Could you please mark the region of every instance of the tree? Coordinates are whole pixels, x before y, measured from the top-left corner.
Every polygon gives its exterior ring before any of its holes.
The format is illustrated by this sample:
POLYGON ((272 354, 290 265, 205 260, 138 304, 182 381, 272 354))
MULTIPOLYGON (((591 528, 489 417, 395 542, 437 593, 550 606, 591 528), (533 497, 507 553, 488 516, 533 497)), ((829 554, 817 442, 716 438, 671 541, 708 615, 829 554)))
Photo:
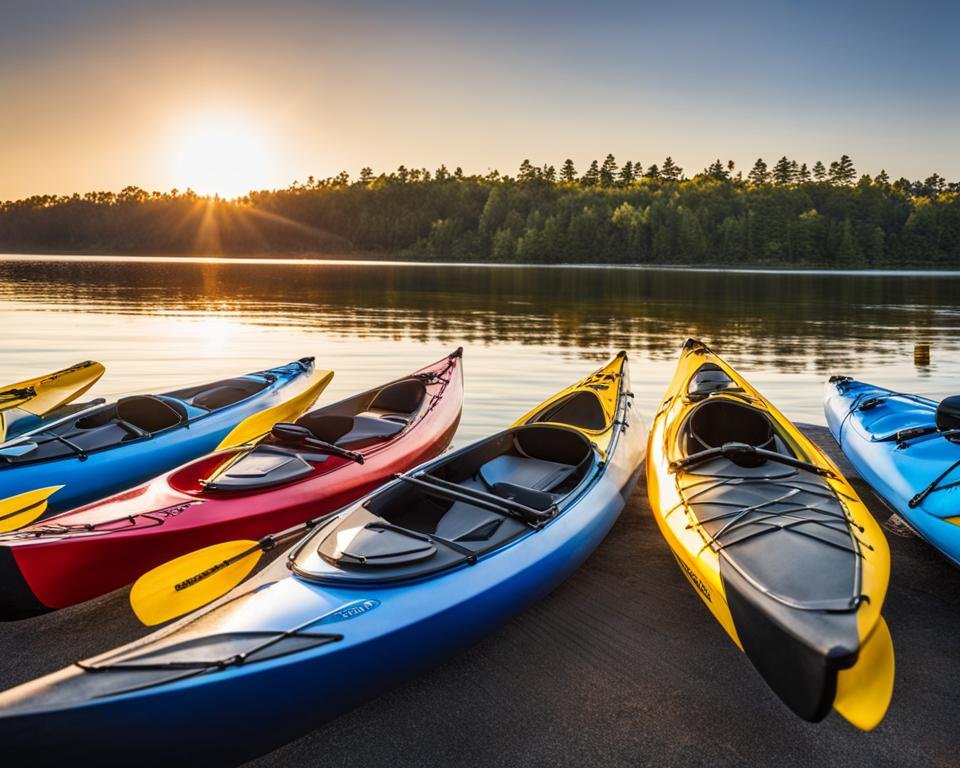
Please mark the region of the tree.
POLYGON ((599 164, 597 160, 593 160, 590 165, 587 172, 584 173, 581 179, 581 184, 584 186, 595 186, 599 183, 600 175, 599 164))
POLYGON ((772 179, 774 183, 781 186, 790 184, 794 181, 796 173, 795 166, 785 155, 778 160, 773 169, 772 174, 772 179))
POLYGON ((656 164, 652 164, 647 170, 644 175, 646 178, 657 179, 661 178, 661 173, 659 168, 656 164))
POLYGON ((577 178, 577 172, 572 159, 567 158, 561 167, 560 176, 561 181, 568 183, 573 183, 577 178))
POLYGON ((722 164, 719 158, 713 163, 703 170, 703 174, 719 181, 725 181, 729 179, 729 169, 722 164))
POLYGON ((518 175, 518 180, 522 182, 529 182, 535 180, 538 174, 537 170, 528 159, 524 159, 520 165, 518 175))
POLYGON ((663 165, 660 170, 660 177, 669 181, 679 181, 683 173, 683 169, 675 164, 671 157, 669 156, 665 158, 663 165))
POLYGON ((552 184, 556 182, 557 178, 556 168, 552 165, 544 165, 540 172, 541 178, 552 184))
POLYGON ((935 173, 925 179, 922 186, 922 193, 926 196, 933 197, 945 191, 946 187, 946 180, 940 174, 935 173))
POLYGON ((831 163, 829 176, 829 180, 833 183, 840 185, 850 185, 858 178, 850 156, 843 154, 839 161, 831 163))
POLYGON ((622 167, 618 176, 618 180, 620 184, 625 186, 631 184, 634 179, 634 166, 632 162, 628 160, 622 167))
POLYGON ((806 183, 810 181, 811 175, 806 163, 802 163, 797 173, 797 181, 800 183, 806 183))
POLYGON ((747 180, 754 185, 761 185, 767 182, 769 175, 767 164, 763 160, 762 158, 758 158, 748 175, 747 180))
POLYGON ((822 182, 826 177, 826 169, 821 160, 817 160, 812 169, 814 179, 818 182, 822 182))
POLYGON ((360 172, 359 181, 363 184, 369 184, 374 178, 372 169, 369 167, 363 167, 360 172))
POLYGON ((613 154, 608 154, 600 167, 599 178, 601 186, 610 187, 614 185, 616 174, 618 167, 613 154))
POLYGON ((874 182, 875 186, 885 187, 889 186, 890 182, 890 178, 885 169, 881 169, 880 173, 875 177, 874 182))
POLYGON ((445 181, 450 178, 450 174, 444 163, 436 170, 434 176, 435 179, 440 182, 445 181))

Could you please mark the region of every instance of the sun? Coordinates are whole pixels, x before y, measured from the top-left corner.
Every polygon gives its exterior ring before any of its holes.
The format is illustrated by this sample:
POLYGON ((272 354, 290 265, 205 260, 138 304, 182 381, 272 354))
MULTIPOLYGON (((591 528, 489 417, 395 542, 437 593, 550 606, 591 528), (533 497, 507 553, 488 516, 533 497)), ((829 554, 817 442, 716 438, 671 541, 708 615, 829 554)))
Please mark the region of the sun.
POLYGON ((239 197, 254 189, 264 188, 267 184, 271 168, 268 144, 263 136, 252 123, 239 117, 215 116, 191 120, 179 133, 174 142, 172 165, 174 182, 182 189, 190 188, 201 195, 218 195, 225 198, 239 197))

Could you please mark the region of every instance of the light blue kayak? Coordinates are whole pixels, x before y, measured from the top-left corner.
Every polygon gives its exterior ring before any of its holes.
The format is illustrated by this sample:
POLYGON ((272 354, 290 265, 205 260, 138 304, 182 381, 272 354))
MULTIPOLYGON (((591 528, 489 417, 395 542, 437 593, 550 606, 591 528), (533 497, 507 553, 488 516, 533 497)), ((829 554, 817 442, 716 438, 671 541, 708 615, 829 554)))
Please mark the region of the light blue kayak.
POLYGON ((832 377, 825 389, 824 409, 830 430, 850 462, 886 504, 914 530, 954 563, 960 566, 960 397, 950 397, 939 403, 925 397, 897 392, 845 377, 832 377))

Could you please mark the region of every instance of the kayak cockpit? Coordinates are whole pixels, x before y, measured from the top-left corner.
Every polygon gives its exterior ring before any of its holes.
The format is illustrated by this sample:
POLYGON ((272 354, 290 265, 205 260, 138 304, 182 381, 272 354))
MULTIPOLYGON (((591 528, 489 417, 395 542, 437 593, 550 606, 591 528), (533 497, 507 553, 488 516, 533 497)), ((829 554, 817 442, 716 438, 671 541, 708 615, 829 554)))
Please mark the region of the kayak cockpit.
POLYGON ((312 580, 363 583, 375 583, 422 577, 466 563, 503 546, 522 535, 542 527, 562 511, 564 501, 588 476, 598 457, 589 439, 575 430, 545 425, 530 425, 501 433, 424 471, 405 476, 361 504, 331 519, 291 555, 291 566, 296 574, 312 580))
POLYGON ((360 451, 368 452, 389 442, 411 427, 430 404, 424 378, 410 377, 312 411, 302 416, 292 425, 276 425, 287 429, 275 429, 267 438, 252 449, 241 453, 219 466, 199 483, 206 489, 217 491, 245 491, 276 486, 304 479, 314 474, 318 466, 326 462, 330 455, 320 444, 353 452, 360 451))
POLYGON ((64 418, 25 434, 0 447, 0 465, 19 465, 48 460, 75 457, 83 459, 89 454, 138 440, 147 439, 186 424, 207 414, 235 404, 264 390, 276 378, 268 373, 229 379, 159 395, 134 395, 106 404, 101 404, 73 414, 67 413, 64 418))

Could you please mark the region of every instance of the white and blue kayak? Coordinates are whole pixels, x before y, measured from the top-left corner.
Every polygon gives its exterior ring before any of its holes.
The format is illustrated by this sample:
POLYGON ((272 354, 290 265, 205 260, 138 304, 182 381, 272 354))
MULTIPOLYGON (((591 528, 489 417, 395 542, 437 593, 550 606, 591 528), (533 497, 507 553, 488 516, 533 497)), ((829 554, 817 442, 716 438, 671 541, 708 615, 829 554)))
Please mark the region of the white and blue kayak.
POLYGON ((824 408, 829 428, 846 456, 854 467, 884 502, 903 519, 906 524, 954 563, 960 566, 960 396, 949 397, 940 402, 916 395, 897 392, 842 376, 835 376, 826 384, 824 408))
MULTIPOLYGON (((310 523, 304 539, 301 525, 258 542, 236 542, 240 552, 197 572, 185 566, 169 593, 173 604, 241 567, 252 549, 273 547, 293 533, 290 547, 253 576, 206 607, 144 639, 0 694, 0 743, 7 761, 61 765, 65 755, 85 765, 235 765, 275 748, 465 648, 547 594, 574 571, 598 546, 619 516, 643 466, 647 432, 629 393, 626 356, 622 353, 604 367, 540 405, 509 428, 406 473, 360 501, 310 523)), ((130 601, 151 597, 151 573, 135 584, 130 601)), ((148 623, 164 617, 136 611, 148 623)), ((167 564, 197 563, 190 555, 167 564)))

